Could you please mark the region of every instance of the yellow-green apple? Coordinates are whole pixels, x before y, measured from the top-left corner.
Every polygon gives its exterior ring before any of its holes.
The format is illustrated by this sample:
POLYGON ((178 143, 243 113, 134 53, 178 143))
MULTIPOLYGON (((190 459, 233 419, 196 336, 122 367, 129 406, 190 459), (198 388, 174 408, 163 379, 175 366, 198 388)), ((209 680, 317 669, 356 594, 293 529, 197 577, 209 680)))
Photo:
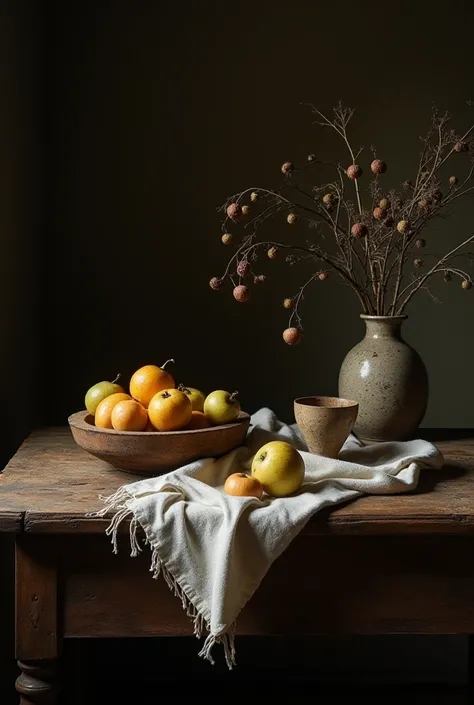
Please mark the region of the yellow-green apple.
POLYGON ((124 393, 124 389, 117 383, 120 377, 119 374, 113 382, 105 381, 100 382, 92 386, 87 392, 85 396, 85 405, 87 410, 91 415, 95 415, 98 405, 107 397, 117 393, 124 393))
POLYGON ((299 452, 289 443, 282 441, 271 441, 260 448, 254 457, 251 470, 253 476, 261 482, 266 493, 275 497, 287 496, 297 491, 303 483, 305 468, 303 459, 299 452))

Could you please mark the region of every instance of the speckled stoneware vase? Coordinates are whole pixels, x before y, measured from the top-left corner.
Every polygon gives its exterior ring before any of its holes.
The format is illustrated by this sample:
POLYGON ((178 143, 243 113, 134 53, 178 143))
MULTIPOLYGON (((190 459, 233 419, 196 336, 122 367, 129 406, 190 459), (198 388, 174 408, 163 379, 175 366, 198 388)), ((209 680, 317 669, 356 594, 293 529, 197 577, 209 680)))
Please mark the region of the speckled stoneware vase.
POLYGON ((390 317, 361 315, 366 325, 366 333, 364 339, 349 351, 342 364, 339 377, 339 396, 356 400, 359 404, 359 413, 354 428, 355 433, 364 441, 403 440, 412 437, 424 417, 428 399, 428 379, 426 369, 418 353, 403 340, 400 327, 407 316, 390 317))

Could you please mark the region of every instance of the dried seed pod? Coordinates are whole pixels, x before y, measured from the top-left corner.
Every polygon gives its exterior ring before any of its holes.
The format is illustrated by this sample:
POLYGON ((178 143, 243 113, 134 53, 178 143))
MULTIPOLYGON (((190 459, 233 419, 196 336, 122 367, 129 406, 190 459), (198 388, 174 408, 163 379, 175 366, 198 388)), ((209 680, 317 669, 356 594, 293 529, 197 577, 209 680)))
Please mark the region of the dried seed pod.
POLYGON ((238 263, 237 268, 237 273, 239 276, 243 278, 249 275, 250 271, 250 265, 247 259, 243 259, 238 263))
POLYGON ((222 279, 221 279, 217 277, 213 277, 209 282, 209 286, 214 290, 218 290, 222 287, 223 283, 222 279))
POLYGON ((293 305, 293 300, 290 298, 286 298, 283 300, 283 304, 282 304, 285 309, 292 309, 294 304, 293 305))
POLYGON ((420 258, 415 258, 413 262, 414 266, 418 268, 422 268, 424 263, 422 259, 420 258))
POLYGON ((458 184, 458 177, 457 177, 453 175, 449 179, 449 184, 450 186, 454 186, 458 184))
POLYGON ((363 169, 359 166, 361 165, 353 164, 348 167, 346 171, 346 175, 352 180, 355 180, 361 177, 363 173, 363 169))
POLYGON ((419 238, 414 243, 416 248, 421 249, 425 247, 426 243, 425 239, 421 238, 419 238))
POLYGON ((271 260, 276 259, 277 256, 279 251, 277 247, 273 246, 267 251, 267 255, 271 260))
POLYGON ((335 199, 334 198, 334 194, 330 193, 328 193, 323 196, 322 200, 325 205, 329 207, 330 206, 332 205, 335 199))
POLYGON ((387 169, 387 167, 386 163, 379 159, 376 159, 372 161, 371 166, 371 170, 374 174, 379 175, 385 173, 387 169))
POLYGON ((262 283, 266 280, 266 276, 262 274, 258 274, 260 275, 255 275, 254 279, 254 283, 262 283))
POLYGON ((297 214, 292 212, 288 214, 287 219, 288 224, 292 225, 293 224, 297 221, 298 217, 297 214))
POLYGON ((320 271, 318 275, 318 279, 321 281, 325 281, 328 277, 328 273, 325 271, 320 271))
POLYGON ((233 237, 231 233, 224 233, 221 238, 222 243, 225 245, 230 245, 232 241, 233 237))
POLYGON ((294 170, 294 166, 292 162, 288 161, 284 163, 283 163, 281 167, 281 170, 284 175, 288 174, 289 173, 294 170))
POLYGON ((250 207, 247 205, 243 205, 241 211, 242 211, 242 215, 248 215, 249 211, 250 211, 250 207))
POLYGON ((458 153, 465 152, 469 151, 469 146, 467 142, 462 141, 458 141, 454 146, 454 151, 458 153))
POLYGON ((247 286, 243 285, 239 285, 234 288, 233 293, 234 298, 239 302, 247 302, 250 298, 250 291, 247 286))
POLYGON ((410 180, 406 180, 402 182, 402 187, 405 189, 412 189, 413 187, 413 185, 411 181, 410 180))
POLYGON ((296 327, 291 327, 284 330, 282 335, 284 340, 286 344, 291 345, 296 345, 301 341, 302 337, 302 330, 296 327))
POLYGON ((368 230, 365 224, 361 223, 356 223, 352 226, 351 231, 351 235, 356 238, 362 238, 366 236, 368 232, 368 230))
POLYGON ((472 288, 472 281, 468 279, 464 279, 461 285, 464 290, 468 290, 472 288))
POLYGON ((314 154, 308 154, 307 158, 308 162, 312 162, 315 161, 316 157, 316 155, 314 154))
POLYGON ((242 210, 241 206, 237 203, 236 204, 235 202, 228 205, 226 210, 227 216, 231 219, 235 221, 239 219, 240 218, 242 214, 242 210))
POLYGON ((426 197, 424 197, 419 200, 417 205, 420 210, 428 210, 430 206, 430 199, 426 197))
POLYGON ((397 227, 398 232, 402 234, 406 234, 409 230, 410 226, 408 220, 402 220, 398 222, 397 227))
POLYGON ((254 191, 250 194, 250 198, 251 202, 256 202, 258 199, 258 193, 254 191))
POLYGON ((444 276, 444 280, 447 284, 448 283, 452 281, 452 276, 451 272, 447 271, 445 271, 444 276))
POLYGON ((391 204, 390 205, 390 201, 386 198, 382 198, 379 202, 379 207, 385 210, 389 208, 391 204))
POLYGON ((443 194, 441 190, 438 189, 434 191, 432 195, 433 200, 438 203, 442 201, 443 197, 443 194))
POLYGON ((384 220, 387 216, 387 210, 379 206, 373 209, 373 217, 378 220, 384 220))

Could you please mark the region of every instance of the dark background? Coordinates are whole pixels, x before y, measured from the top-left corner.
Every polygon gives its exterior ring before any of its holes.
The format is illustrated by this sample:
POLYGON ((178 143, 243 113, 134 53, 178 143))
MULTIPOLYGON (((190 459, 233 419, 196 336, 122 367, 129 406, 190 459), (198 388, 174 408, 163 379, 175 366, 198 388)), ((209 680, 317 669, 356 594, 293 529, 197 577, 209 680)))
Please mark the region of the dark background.
MULTIPOLYGON (((246 307, 236 304, 229 291, 213 293, 206 283, 223 269, 227 252, 220 242, 220 221, 216 209, 227 196, 248 186, 278 184, 280 164, 288 158, 301 163, 311 151, 325 158, 346 159, 341 147, 317 127, 303 101, 311 101, 327 112, 340 99, 357 110, 353 125, 354 144, 376 145, 390 167, 386 177, 394 186, 413 175, 421 135, 427 130, 432 103, 451 111, 461 131, 472 117, 465 104, 472 95, 472 3, 454 4, 440 14, 430 2, 362 3, 252 2, 78 1, 0 0, 0 311, 3 384, 1 459, 4 464, 31 428, 44 424, 65 424, 69 414, 83 406, 83 394, 92 383, 174 356, 177 380, 205 389, 237 387, 248 412, 266 404, 290 421, 292 398, 304 393, 336 393, 338 368, 346 352, 363 335, 356 299, 331 280, 315 287, 305 303, 305 341, 298 348, 285 347, 280 338, 287 319, 279 301, 299 289, 298 269, 266 262, 267 281, 246 307)), ((473 294, 441 283, 433 289, 443 300, 439 306, 422 293, 409 312, 405 335, 424 358, 432 383, 425 427, 471 427, 474 377, 471 373, 474 350, 473 294)), ((2 538, 2 589, 6 592, 0 611, 5 647, 0 662, 6 673, 11 651, 11 546, 2 538)), ((473 232, 472 204, 433 230, 433 249, 473 232)), ((464 640, 441 641, 435 645, 448 678, 462 673, 465 663, 464 640)), ((433 640, 424 649, 406 640, 396 653, 411 653, 410 665, 438 676, 441 664, 432 662, 433 640)), ((390 657, 396 669, 393 647, 384 642, 375 650, 359 647, 374 667, 390 657)), ((286 235, 285 224, 271 232, 286 235)))

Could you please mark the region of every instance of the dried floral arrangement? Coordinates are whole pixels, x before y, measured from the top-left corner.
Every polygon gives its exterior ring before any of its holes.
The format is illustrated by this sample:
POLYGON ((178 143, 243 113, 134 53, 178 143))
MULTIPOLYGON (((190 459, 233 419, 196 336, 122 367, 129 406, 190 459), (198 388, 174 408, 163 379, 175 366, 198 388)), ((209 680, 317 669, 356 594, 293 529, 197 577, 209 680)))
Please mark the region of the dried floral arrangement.
POLYGON ((309 154, 304 165, 298 167, 288 160, 281 165, 282 184, 274 189, 251 187, 231 196, 219 209, 223 214, 221 241, 233 249, 223 275, 210 280, 211 289, 220 290, 229 279, 236 301, 246 303, 251 297, 250 281, 258 285, 267 278, 259 271, 263 257, 273 260, 282 257, 290 265, 309 260, 315 264, 309 277, 302 284, 296 294, 283 299, 283 307, 291 311, 288 326, 282 334, 287 344, 297 344, 302 338, 301 304, 308 287, 314 282, 323 282, 331 275, 355 291, 364 314, 383 316, 402 315, 414 296, 423 289, 428 290, 428 280, 440 274, 446 282, 459 277, 463 290, 472 288, 472 277, 458 266, 459 257, 471 258, 465 247, 474 240, 474 235, 448 248, 444 254, 427 253, 424 232, 432 220, 446 214, 452 204, 460 198, 474 194, 474 124, 462 135, 450 127, 450 115, 433 110, 430 129, 424 138, 414 179, 405 181, 398 190, 385 188, 387 164, 378 157, 373 146, 368 178, 359 158, 363 148, 355 152, 348 137, 348 125, 355 112, 338 104, 331 119, 311 105, 318 124, 335 132, 348 150, 348 165, 320 161, 315 154, 309 154), (262 235, 271 223, 284 218, 289 228, 288 242, 280 242, 262 235), (300 175, 308 176, 308 169, 331 174, 332 180, 309 188, 301 186, 300 175), (311 237, 300 244, 290 226, 305 220, 311 237))

